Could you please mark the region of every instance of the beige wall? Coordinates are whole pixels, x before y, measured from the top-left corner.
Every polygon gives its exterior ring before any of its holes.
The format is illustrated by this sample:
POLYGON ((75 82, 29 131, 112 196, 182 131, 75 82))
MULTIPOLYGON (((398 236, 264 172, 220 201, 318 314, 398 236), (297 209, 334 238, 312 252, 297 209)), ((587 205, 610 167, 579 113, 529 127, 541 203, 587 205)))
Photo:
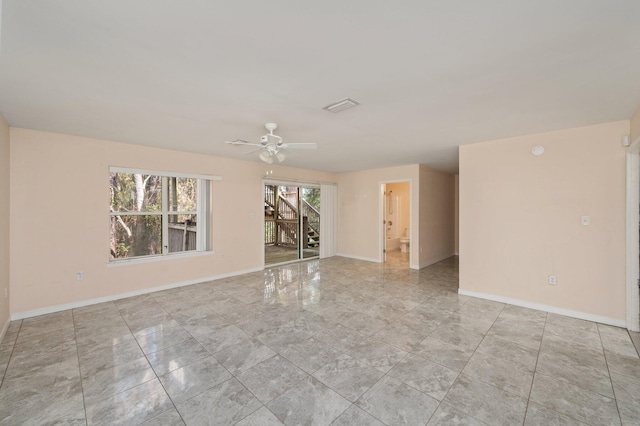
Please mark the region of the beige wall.
POLYGON ((457 173, 455 176, 455 221, 454 234, 455 254, 459 254, 459 176, 457 173))
MULTIPOLYGON (((419 165, 414 165, 345 173, 338 175, 338 239, 337 254, 372 261, 381 261, 381 243, 382 219, 380 214, 381 198, 380 183, 387 181, 411 181, 411 192, 413 201, 411 209, 411 241, 418 241, 418 203, 414 200, 418 200, 419 174, 419 165)), ((411 243, 410 248, 413 269, 418 267, 418 244, 411 243)))
POLYGON ((631 143, 635 142, 640 139, 640 107, 638 107, 632 116, 630 122, 630 141, 631 143))
POLYGON ((629 133, 629 120, 501 140, 460 147, 460 291, 501 297, 620 322, 625 321, 625 150, 620 143, 621 137, 629 133), (543 145, 546 153, 538 157, 531 155, 531 147, 543 145), (590 215, 590 226, 581 226, 581 216, 590 215), (548 275, 557 275, 557 286, 548 285, 548 275))
POLYGON ((338 254, 373 261, 381 261, 381 245, 382 219, 380 214, 381 198, 381 182, 411 181, 411 241, 410 245, 411 259, 411 268, 418 269, 454 254, 454 175, 439 172, 422 165, 405 166, 361 171, 338 175, 339 188, 338 227, 338 254))
POLYGON ((453 255, 455 250, 455 175, 437 171, 426 166, 420 164, 419 211, 419 231, 420 245, 419 264, 422 268, 453 255))
POLYGON ((9 292, 10 274, 10 261, 9 257, 10 245, 10 218, 9 214, 10 192, 10 149, 9 136, 10 132, 9 127, 4 119, 0 114, 0 338, 1 340, 4 328, 8 323, 10 311, 9 308, 9 298, 5 296, 5 292, 9 292))
POLYGON ((258 269, 263 266, 263 223, 262 178, 267 170, 273 170, 272 178, 294 178, 303 180, 333 182, 336 178, 331 174, 208 156, 21 129, 11 128, 11 205, 11 314, 17 314, 162 286, 258 269), (109 166, 115 166, 164 171, 220 175, 224 181, 213 183, 212 246, 216 253, 194 257, 166 259, 155 262, 109 266, 109 227, 107 179, 109 166), (80 271, 84 272, 84 281, 77 281, 75 274, 80 271))

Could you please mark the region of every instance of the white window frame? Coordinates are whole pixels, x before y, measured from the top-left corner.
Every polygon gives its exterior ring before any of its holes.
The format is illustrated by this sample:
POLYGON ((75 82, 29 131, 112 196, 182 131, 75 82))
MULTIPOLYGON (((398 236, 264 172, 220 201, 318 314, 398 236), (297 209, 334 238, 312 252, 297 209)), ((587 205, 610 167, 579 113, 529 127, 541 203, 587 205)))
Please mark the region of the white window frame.
POLYGON ((117 259, 109 259, 109 264, 137 262, 149 260, 156 260, 160 258, 200 254, 211 250, 210 238, 211 195, 211 181, 221 181, 223 177, 211 175, 182 173, 139 169, 110 166, 109 173, 137 174, 160 176, 162 180, 161 190, 162 201, 161 199, 162 211, 158 213, 154 212, 109 212, 110 221, 114 216, 155 215, 162 216, 162 254, 139 256, 117 259), (168 228, 170 215, 186 215, 193 214, 197 215, 196 226, 196 250, 169 252, 169 235, 168 228), (197 179, 196 211, 169 211, 168 181, 170 177, 192 179, 197 179))

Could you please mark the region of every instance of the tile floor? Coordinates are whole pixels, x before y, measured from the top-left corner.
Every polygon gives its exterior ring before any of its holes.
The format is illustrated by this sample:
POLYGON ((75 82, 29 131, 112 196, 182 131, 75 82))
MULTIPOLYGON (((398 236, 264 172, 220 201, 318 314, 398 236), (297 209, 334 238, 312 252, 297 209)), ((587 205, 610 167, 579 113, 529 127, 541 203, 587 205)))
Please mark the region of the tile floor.
POLYGON ((550 425, 555 424, 628 425, 640 423, 640 360, 627 332, 623 329, 464 296, 457 295, 457 258, 452 258, 417 272, 408 269, 404 258, 382 265, 337 257, 275 268, 265 271, 13 322, 0 347, 0 424, 10 425, 77 424, 222 425, 380 425, 385 424, 550 425))

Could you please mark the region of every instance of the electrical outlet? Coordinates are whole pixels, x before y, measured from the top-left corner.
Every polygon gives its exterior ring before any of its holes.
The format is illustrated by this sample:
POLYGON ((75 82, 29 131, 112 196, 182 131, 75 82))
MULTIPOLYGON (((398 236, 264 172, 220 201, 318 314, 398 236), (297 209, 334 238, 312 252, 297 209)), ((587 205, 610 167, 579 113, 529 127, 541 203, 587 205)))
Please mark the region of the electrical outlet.
POLYGON ((557 277, 554 275, 550 275, 548 278, 548 283, 551 285, 557 285, 557 277))
POLYGON ((76 277, 77 281, 82 281, 84 278, 84 272, 81 271, 76 273, 76 277))

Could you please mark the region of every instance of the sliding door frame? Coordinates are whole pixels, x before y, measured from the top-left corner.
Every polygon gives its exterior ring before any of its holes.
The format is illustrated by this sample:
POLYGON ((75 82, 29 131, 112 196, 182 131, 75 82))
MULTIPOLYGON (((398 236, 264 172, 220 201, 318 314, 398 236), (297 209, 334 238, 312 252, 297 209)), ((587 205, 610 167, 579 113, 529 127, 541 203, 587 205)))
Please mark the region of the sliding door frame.
POLYGON ((318 249, 318 255, 304 258, 304 250, 302 242, 303 235, 303 224, 302 215, 300 214, 302 197, 302 190, 305 188, 316 188, 321 190, 321 184, 313 182, 283 180, 275 178, 273 179, 263 179, 262 184, 262 204, 264 207, 265 186, 278 186, 297 187, 298 231, 297 259, 268 265, 266 264, 265 253, 265 249, 266 245, 264 239, 265 232, 266 230, 264 216, 262 220, 263 224, 262 229, 263 263, 263 268, 268 266, 270 267, 310 260, 315 260, 320 258, 320 248, 322 245, 322 240, 320 240, 320 245, 318 249))

